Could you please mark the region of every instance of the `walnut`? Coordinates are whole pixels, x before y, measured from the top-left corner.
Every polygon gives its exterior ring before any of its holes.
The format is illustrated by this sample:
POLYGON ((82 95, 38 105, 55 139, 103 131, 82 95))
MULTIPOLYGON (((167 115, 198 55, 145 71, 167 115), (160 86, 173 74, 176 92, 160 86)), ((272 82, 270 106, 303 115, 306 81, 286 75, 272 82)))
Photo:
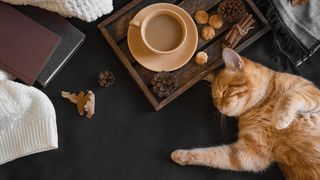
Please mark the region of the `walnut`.
POLYGON ((91 91, 87 91, 89 92, 85 95, 83 91, 81 91, 77 96, 76 93, 72 93, 63 91, 61 93, 62 97, 71 100, 69 101, 77 105, 78 112, 81 116, 84 115, 84 112, 87 112, 87 116, 90 120, 91 119, 94 113, 95 109, 95 96, 93 92, 91 91))
POLYGON ((215 31, 213 27, 209 26, 207 26, 203 28, 201 32, 202 38, 205 40, 209 40, 213 39, 215 35, 215 31))
POLYGON ((202 51, 200 52, 199 52, 196 54, 195 61, 198 65, 203 65, 207 63, 208 57, 207 53, 202 51))
POLYGON ((203 10, 198 10, 200 11, 197 11, 194 17, 195 21, 199 24, 206 24, 208 22, 209 16, 207 12, 203 10))
POLYGON ((210 15, 209 21, 209 25, 213 27, 215 29, 220 29, 222 27, 223 23, 222 17, 221 19, 219 15, 212 15, 211 17, 210 15))

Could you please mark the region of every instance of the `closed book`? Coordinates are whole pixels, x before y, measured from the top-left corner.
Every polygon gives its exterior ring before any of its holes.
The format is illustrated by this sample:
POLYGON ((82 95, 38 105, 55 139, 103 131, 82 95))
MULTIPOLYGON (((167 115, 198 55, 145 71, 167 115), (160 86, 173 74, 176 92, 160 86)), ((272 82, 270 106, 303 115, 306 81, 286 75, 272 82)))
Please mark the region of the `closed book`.
POLYGON ((27 84, 32 86, 38 76, 43 69, 56 48, 60 41, 60 36, 48 29, 44 27, 7 4, 0 2, 0 68, 10 73, 27 84))
POLYGON ((84 41, 85 35, 70 23, 58 14, 53 12, 47 11, 36 7, 28 6, 24 6, 20 7, 17 7, 18 10, 35 21, 54 32, 61 37, 61 41, 59 45, 54 52, 50 58, 47 64, 40 74, 37 80, 41 86, 45 87, 52 81, 55 76, 62 68, 76 51, 81 45, 84 41))

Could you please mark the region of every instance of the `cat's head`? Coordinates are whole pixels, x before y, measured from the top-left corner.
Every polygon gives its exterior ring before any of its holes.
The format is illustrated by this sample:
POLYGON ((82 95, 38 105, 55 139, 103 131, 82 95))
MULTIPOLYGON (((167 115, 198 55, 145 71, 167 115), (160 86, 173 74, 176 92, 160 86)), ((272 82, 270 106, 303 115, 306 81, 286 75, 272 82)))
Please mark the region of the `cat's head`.
POLYGON ((212 95, 214 103, 220 112, 228 116, 239 116, 246 111, 261 99, 266 89, 262 83, 264 81, 262 76, 265 69, 262 65, 257 64, 241 56, 231 49, 226 47, 223 51, 222 56, 225 63, 225 68, 221 70, 215 74, 212 83, 212 95))

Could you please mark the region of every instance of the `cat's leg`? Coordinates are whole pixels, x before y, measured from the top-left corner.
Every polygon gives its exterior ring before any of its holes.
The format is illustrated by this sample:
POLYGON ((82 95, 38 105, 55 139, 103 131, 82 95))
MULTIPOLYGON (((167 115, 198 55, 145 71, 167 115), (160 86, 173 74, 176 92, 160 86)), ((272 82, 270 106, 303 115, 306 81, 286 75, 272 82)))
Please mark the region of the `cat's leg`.
POLYGON ((295 118, 298 112, 303 113, 316 113, 320 112, 320 92, 318 88, 311 84, 307 84, 306 86, 302 88, 298 88, 294 90, 289 91, 280 97, 280 98, 276 104, 275 107, 273 114, 273 118, 272 120, 276 129, 283 129, 288 127, 295 118))
POLYGON ((172 160, 181 165, 196 165, 205 166, 223 169, 238 171, 261 171, 265 169, 272 163, 270 157, 268 153, 267 154, 262 150, 257 149, 257 147, 250 147, 251 145, 254 146, 255 144, 248 145, 250 144, 240 140, 233 144, 207 148, 199 148, 188 150, 178 150, 174 151, 171 155, 172 160))

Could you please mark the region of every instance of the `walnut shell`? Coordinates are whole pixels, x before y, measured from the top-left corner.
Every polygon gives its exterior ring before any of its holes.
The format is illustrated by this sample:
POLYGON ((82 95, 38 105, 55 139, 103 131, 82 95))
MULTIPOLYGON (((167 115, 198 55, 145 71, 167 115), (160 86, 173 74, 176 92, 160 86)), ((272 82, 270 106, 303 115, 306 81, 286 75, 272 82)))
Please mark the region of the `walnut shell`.
POLYGON ((195 21, 199 24, 206 24, 208 22, 209 16, 207 12, 203 10, 198 10, 200 11, 197 11, 194 17, 195 21))
POLYGON ((209 26, 207 26, 203 28, 201 32, 202 38, 205 40, 209 40, 213 39, 215 35, 215 31, 213 27, 209 26))
POLYGON ((219 29, 221 28, 223 24, 223 20, 222 19, 219 15, 215 14, 216 15, 211 15, 209 19, 209 25, 213 27, 215 29, 219 29))
POLYGON ((208 57, 207 53, 202 51, 200 52, 199 52, 196 54, 195 61, 198 65, 203 65, 207 63, 208 57))

